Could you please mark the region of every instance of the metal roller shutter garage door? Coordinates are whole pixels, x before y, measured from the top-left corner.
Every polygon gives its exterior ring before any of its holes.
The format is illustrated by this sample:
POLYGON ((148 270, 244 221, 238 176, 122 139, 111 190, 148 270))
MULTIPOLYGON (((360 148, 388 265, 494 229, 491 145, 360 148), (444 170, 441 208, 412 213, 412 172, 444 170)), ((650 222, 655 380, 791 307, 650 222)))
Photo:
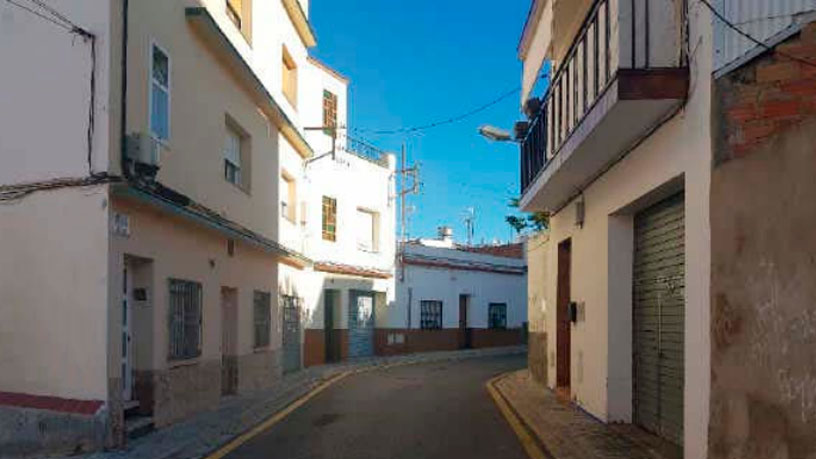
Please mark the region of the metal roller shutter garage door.
POLYGON ((633 403, 635 423, 652 432, 678 445, 683 444, 684 352, 685 287, 684 196, 680 193, 636 215, 635 222, 633 341, 634 359, 634 392, 633 403))

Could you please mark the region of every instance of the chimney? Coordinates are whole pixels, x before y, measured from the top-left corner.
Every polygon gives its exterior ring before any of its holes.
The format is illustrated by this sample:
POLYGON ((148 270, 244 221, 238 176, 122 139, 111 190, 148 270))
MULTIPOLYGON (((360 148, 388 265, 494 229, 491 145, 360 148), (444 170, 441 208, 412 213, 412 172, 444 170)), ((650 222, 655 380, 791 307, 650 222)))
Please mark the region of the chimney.
POLYGON ((438 236, 439 240, 451 245, 453 244, 453 229, 448 226, 439 226, 438 229, 438 236))

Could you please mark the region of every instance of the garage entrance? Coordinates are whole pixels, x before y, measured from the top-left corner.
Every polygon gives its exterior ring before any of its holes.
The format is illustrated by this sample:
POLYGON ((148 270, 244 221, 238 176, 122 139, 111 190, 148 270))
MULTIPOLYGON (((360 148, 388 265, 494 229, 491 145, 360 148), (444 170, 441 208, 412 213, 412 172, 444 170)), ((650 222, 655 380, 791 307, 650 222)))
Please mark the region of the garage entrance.
POLYGON ((684 197, 682 192, 635 215, 633 310, 633 411, 635 423, 652 432, 678 445, 683 445, 684 369, 685 270, 684 207, 684 197))

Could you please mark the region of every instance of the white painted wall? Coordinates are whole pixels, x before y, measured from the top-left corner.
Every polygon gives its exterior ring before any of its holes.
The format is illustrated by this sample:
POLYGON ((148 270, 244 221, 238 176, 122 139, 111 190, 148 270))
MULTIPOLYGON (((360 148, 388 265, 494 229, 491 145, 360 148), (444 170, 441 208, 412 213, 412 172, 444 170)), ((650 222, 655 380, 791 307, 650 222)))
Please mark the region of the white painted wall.
MULTIPOLYGON (((89 175, 88 148, 89 107, 91 94, 90 81, 92 73, 91 42, 8 2, 0 2, 0 62, 4 63, 0 78, 0 163, 0 184, 13 184, 69 177, 77 178, 89 175)), ((94 112, 96 128, 93 134, 91 160, 93 173, 108 171, 108 108, 110 49, 109 19, 111 12, 109 0, 47 0, 51 5, 77 25, 96 35, 96 101, 94 112)), ((42 13, 43 9, 25 0, 21 4, 42 13)))
POLYGON ((632 216, 658 188, 676 180, 681 181, 685 190, 686 258, 685 389, 685 457, 691 459, 706 457, 710 383, 709 290, 710 253, 709 200, 711 157, 711 82, 713 51, 712 17, 703 7, 691 9, 690 26, 692 49, 690 95, 684 109, 583 191, 587 211, 583 228, 575 225, 574 202, 552 216, 548 249, 544 306, 547 316, 549 382, 555 383, 556 320, 555 313, 558 265, 558 243, 572 238, 571 300, 585 303, 586 320, 572 326, 571 390, 579 405, 601 419, 608 421, 631 421, 631 350, 632 216))
MULTIPOLYGON (((492 303, 507 303, 507 328, 520 328, 527 319, 527 275, 513 275, 453 269, 424 267, 406 264, 404 268, 404 281, 397 280, 397 298, 382 326, 389 328, 420 328, 420 300, 437 300, 443 302, 443 328, 459 328, 459 294, 471 295, 468 317, 468 328, 488 328, 488 304, 492 303), (409 288, 411 292, 411 324, 407 323, 409 288)), ((406 256, 417 255, 443 261, 448 261, 490 263, 494 265, 517 268, 526 266, 525 260, 492 256, 450 249, 422 246, 410 244, 406 248, 406 256)), ((402 268, 397 268, 399 277, 402 268)))

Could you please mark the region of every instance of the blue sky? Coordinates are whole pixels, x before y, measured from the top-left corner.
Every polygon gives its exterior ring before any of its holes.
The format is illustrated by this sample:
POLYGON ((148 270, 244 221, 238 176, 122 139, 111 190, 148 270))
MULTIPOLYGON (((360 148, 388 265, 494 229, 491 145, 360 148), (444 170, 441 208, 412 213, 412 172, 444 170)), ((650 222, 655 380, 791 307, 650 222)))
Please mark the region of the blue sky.
MULTIPOLYGON (((350 78, 350 127, 364 130, 379 130, 415 126, 461 114, 492 100, 521 84, 521 66, 516 55, 516 47, 529 6, 528 0, 501 2, 488 0, 311 0, 310 17, 319 40, 314 55, 350 78)), ((387 150, 398 151, 404 140, 408 144, 409 160, 421 163, 423 188, 420 194, 409 197, 409 204, 416 208, 409 229, 411 237, 434 236, 438 225, 453 225, 457 241, 465 241, 463 218, 468 207, 476 210, 475 241, 507 240, 514 234, 504 220, 508 198, 518 194, 518 147, 514 144, 490 143, 476 133, 481 124, 492 124, 509 129, 520 116, 518 95, 513 95, 500 103, 462 122, 425 131, 420 134, 378 135, 363 131, 358 135, 387 150)))

